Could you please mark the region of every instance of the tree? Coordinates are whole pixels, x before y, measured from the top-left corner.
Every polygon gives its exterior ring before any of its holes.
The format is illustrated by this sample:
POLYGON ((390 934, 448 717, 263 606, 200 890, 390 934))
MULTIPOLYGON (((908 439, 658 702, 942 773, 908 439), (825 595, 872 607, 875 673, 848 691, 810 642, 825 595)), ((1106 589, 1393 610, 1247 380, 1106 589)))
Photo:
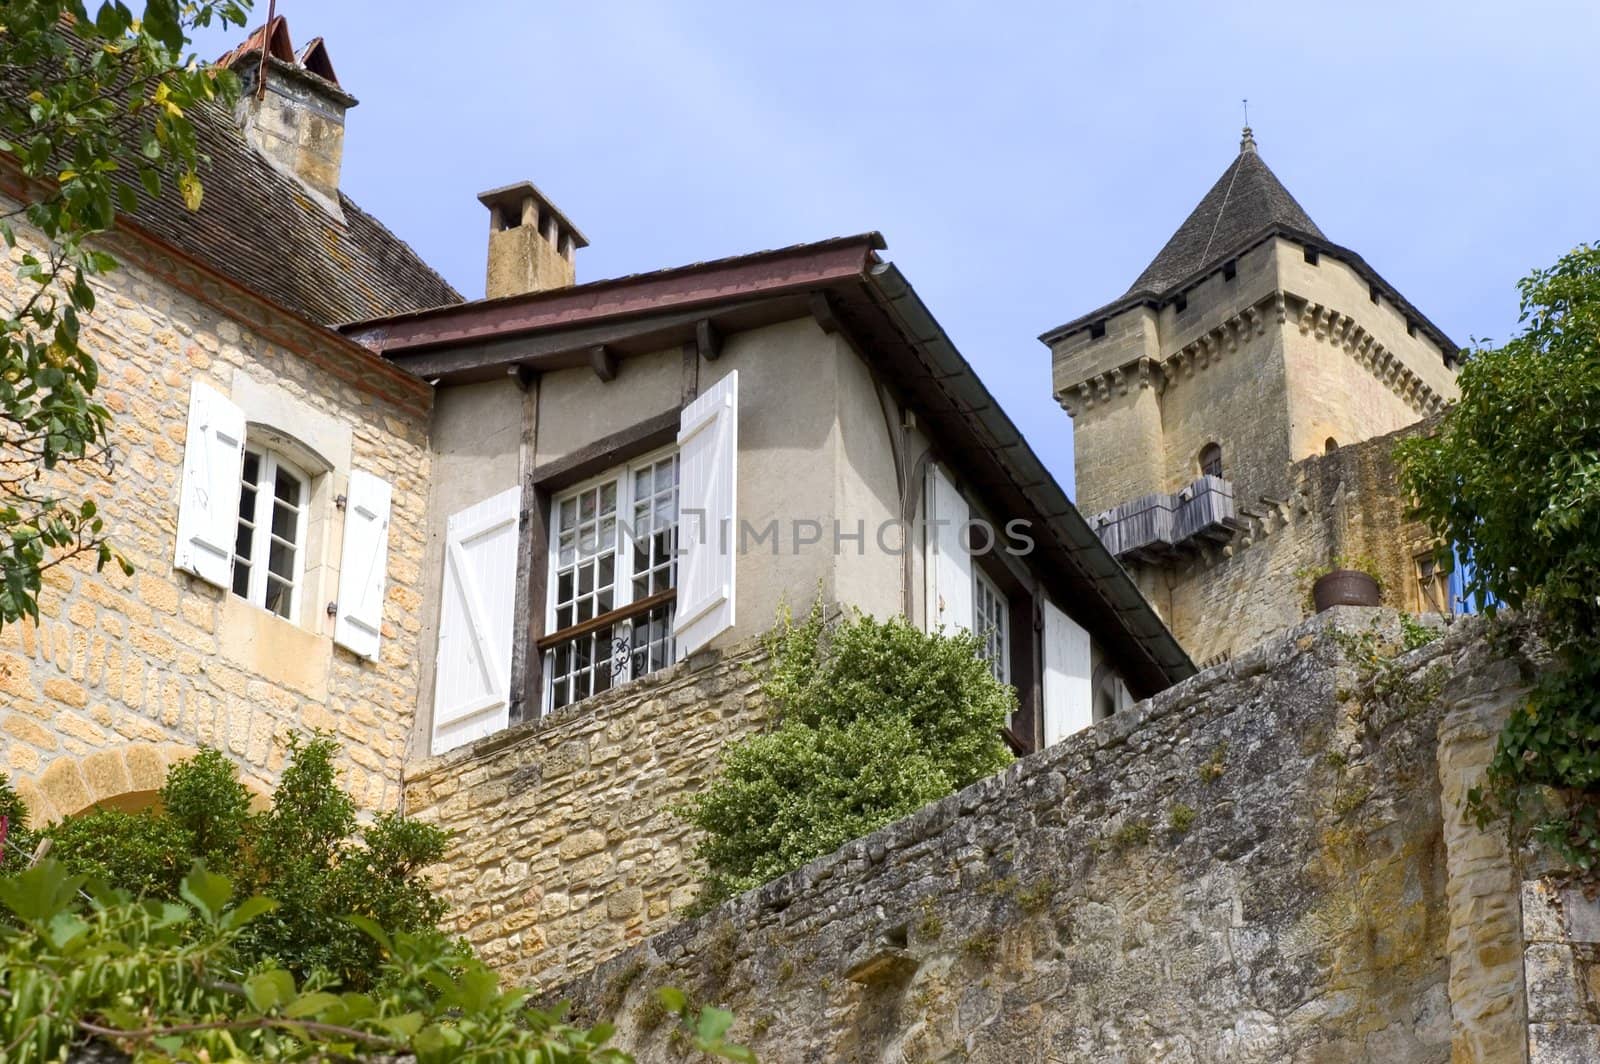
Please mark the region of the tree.
POLYGON ((1014 689, 997 681, 978 652, 982 641, 974 633, 924 633, 898 617, 881 622, 859 612, 827 625, 819 604, 800 625, 786 617, 769 638, 770 658, 762 689, 780 716, 776 728, 728 747, 717 776, 682 809, 686 819, 705 833, 695 853, 708 869, 701 899, 711 902, 751 889, 1003 768, 1012 758, 1000 732, 1016 705, 1014 689))
POLYGON ((1453 546, 1473 563, 1464 589, 1493 613, 1496 604, 1536 610, 1557 663, 1507 725, 1478 805, 1484 816, 1509 812, 1515 824, 1532 824, 1536 833, 1584 873, 1600 869, 1600 246, 1585 244, 1520 282, 1522 331, 1505 345, 1470 351, 1459 376, 1461 396, 1432 434, 1403 442, 1399 452, 1405 485, 1417 500, 1416 511, 1443 543, 1439 561, 1449 567, 1453 546))
POLYGON ((79 337, 96 304, 92 280, 116 268, 116 260, 94 238, 114 228, 119 213, 135 209, 140 192, 155 198, 173 184, 189 209, 198 209, 202 193, 191 109, 236 92, 235 78, 185 55, 190 30, 216 23, 243 26, 250 0, 147 0, 139 17, 121 0, 104 1, 91 14, 84 0, 7 0, 0 13, 0 190, 17 205, 0 215, 0 237, 11 251, 8 304, 0 329, 0 626, 37 613, 42 571, 79 555, 130 568, 109 544, 92 492, 76 488, 64 474, 69 467, 108 465, 110 414, 94 397, 99 368, 79 337))

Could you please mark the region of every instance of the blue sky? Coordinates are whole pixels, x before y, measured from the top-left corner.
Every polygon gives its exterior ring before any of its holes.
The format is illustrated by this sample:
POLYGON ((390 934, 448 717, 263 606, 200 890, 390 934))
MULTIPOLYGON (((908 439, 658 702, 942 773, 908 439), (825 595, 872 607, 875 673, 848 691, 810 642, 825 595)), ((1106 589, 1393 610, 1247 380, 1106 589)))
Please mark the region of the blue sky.
MULTIPOLYGON (((1592 0, 1508 2, 1164 3, 703 3, 686 0, 566 4, 465 0, 453 4, 280 0, 297 46, 324 35, 342 85, 362 101, 349 115, 342 185, 471 298, 482 294, 487 219, 476 192, 526 178, 536 181, 592 240, 577 260, 580 282, 872 229, 1064 485, 1071 487, 1071 422, 1049 396, 1049 357, 1035 336, 1122 293, 1236 153, 1244 96, 1263 157, 1331 239, 1355 249, 1456 340, 1507 337, 1516 326, 1516 279, 1582 241, 1600 239, 1599 8, 1592 0)), ((199 43, 208 58, 234 42, 212 33, 199 43)))

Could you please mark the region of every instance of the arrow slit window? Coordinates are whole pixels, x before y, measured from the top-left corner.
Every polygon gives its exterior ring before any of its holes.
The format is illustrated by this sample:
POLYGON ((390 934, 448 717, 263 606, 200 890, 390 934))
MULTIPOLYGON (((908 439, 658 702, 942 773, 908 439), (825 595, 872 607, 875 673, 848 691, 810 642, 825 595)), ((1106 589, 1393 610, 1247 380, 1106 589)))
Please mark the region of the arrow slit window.
POLYGON ((667 666, 673 659, 673 625, 677 572, 678 464, 676 452, 658 453, 609 472, 553 499, 547 635, 538 642, 545 657, 545 711, 555 710, 667 666))
POLYGON ((273 451, 246 447, 243 455, 238 522, 232 570, 232 590, 236 595, 281 617, 292 620, 296 615, 306 533, 307 511, 310 500, 310 478, 300 468, 273 451))

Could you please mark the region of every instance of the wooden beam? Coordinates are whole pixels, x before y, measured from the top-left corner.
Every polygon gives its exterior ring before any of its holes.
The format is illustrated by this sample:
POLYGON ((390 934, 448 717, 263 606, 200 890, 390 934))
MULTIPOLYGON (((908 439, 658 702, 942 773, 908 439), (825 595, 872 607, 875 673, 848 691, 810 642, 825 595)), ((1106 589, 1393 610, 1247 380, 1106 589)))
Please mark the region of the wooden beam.
POLYGON ((708 361, 715 361, 721 355, 721 336, 709 318, 702 318, 696 323, 695 336, 698 355, 708 361))
POLYGON ((832 334, 839 331, 840 323, 832 302, 827 293, 823 291, 813 291, 809 297, 811 313, 825 333, 832 334))
POLYGON ((598 378, 602 381, 608 383, 615 380, 618 372, 618 360, 616 354, 605 344, 594 345, 589 350, 589 364, 598 378))
POLYGON ((583 446, 562 457, 535 468, 530 476, 534 486, 544 492, 556 491, 605 471, 612 466, 671 442, 675 439, 679 427, 680 409, 675 408, 583 446))
MULTIPOLYGON (((705 308, 569 327, 552 327, 546 332, 429 349, 394 356, 391 361, 408 373, 427 379, 515 363, 538 371, 584 365, 588 349, 599 344, 659 350, 693 338, 696 323, 706 318, 705 308)), ((748 301, 717 308, 719 313, 743 311, 772 301, 748 301)))
POLYGON ((696 343, 684 343, 681 348, 681 403, 686 405, 698 396, 699 370, 698 349, 696 343))

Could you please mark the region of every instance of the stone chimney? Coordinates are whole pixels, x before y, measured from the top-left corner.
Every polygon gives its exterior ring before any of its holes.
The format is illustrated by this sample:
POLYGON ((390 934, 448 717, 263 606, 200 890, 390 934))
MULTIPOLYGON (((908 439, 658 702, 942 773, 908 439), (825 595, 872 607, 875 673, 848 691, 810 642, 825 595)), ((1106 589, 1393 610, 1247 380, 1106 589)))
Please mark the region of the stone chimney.
POLYGON ((486 297, 491 299, 566 287, 575 284, 574 251, 588 245, 586 237, 529 181, 481 193, 477 198, 489 209, 490 221, 486 278, 486 297))
POLYGON ((241 93, 235 115, 248 141, 272 166, 299 181, 318 204, 340 219, 339 186, 346 111, 358 101, 340 87, 322 38, 314 38, 297 56, 293 49, 286 20, 280 15, 253 31, 242 44, 217 61, 240 77, 241 93))

